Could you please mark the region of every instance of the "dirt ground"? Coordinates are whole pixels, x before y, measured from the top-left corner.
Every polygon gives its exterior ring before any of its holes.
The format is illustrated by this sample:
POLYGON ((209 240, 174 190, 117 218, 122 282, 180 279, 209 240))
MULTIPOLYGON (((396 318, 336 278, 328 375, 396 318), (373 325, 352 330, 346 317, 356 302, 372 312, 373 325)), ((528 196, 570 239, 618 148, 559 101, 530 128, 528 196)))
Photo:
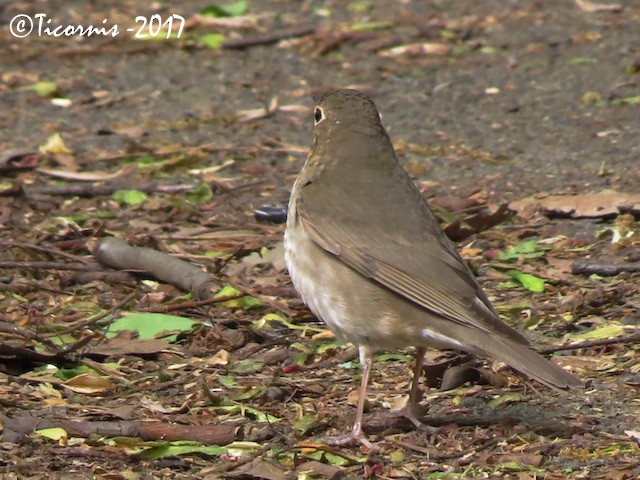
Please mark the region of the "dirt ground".
MULTIPOLYGON (((640 6, 624 1, 619 9, 591 9, 595 4, 570 1, 320 1, 269 0, 229 4, 225 16, 213 18, 213 3, 199 1, 138 3, 115 1, 7 2, 0 4, 0 371, 0 478, 236 478, 241 479, 388 478, 640 479, 639 387, 640 233, 640 6), (500 365, 473 363, 483 382, 471 381, 451 390, 425 389, 426 421, 443 427, 432 436, 384 413, 400 405, 410 381, 410 352, 387 352, 376 361, 365 428, 378 449, 324 446, 322 436, 350 429, 360 371, 352 347, 339 345, 298 299, 279 257, 283 224, 256 220, 255 211, 265 205, 284 206, 311 141, 313 95, 330 86, 361 88, 374 97, 403 164, 435 206, 502 315, 586 383, 584 388, 563 395, 527 382, 500 365), (115 272, 94 260, 97 241, 110 235, 204 266, 226 301, 199 303, 174 284, 115 272), (166 313, 197 321, 172 338, 104 337, 122 313, 166 313), (119 25, 118 36, 37 35, 16 36, 18 15, 33 19, 40 12, 57 25, 119 25), (181 38, 137 39, 125 29, 152 15, 185 17, 181 38), (615 274, 572 274, 572 261, 586 259, 626 267, 615 274), (455 219, 508 206, 511 214, 483 218, 479 227, 462 235, 455 219), (544 292, 513 282, 513 270, 547 279, 544 292), (533 238, 536 252, 516 252, 511 259, 497 254, 533 238), (563 195, 560 207, 549 207, 553 195, 563 195), (49 427, 61 427, 58 433, 33 433, 49 427)), ((451 353, 430 352, 427 375, 454 357, 451 353)))

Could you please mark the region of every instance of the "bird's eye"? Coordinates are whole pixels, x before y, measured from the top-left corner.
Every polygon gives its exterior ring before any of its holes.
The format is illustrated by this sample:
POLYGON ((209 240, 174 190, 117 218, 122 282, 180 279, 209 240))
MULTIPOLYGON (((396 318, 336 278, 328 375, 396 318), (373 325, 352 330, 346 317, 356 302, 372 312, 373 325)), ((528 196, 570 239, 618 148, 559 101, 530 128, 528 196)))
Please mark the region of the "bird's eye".
POLYGON ((318 124, 324 117, 324 115, 322 110, 320 107, 316 107, 314 114, 315 122, 315 124, 318 124))

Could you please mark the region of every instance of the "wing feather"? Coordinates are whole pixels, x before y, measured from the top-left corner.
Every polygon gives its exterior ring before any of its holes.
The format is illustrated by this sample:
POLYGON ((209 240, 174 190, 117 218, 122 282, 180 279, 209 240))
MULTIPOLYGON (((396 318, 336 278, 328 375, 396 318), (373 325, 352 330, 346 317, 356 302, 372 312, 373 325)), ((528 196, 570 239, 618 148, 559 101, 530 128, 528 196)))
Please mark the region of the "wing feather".
POLYGON ((401 171, 387 176, 375 176, 383 179, 383 185, 344 186, 337 183, 326 189, 326 181, 321 193, 316 184, 319 179, 307 183, 300 190, 296 205, 297 216, 307 234, 324 250, 334 255, 350 267, 393 292, 439 316, 463 326, 499 334, 519 343, 528 344, 527 339, 502 322, 462 258, 444 235, 417 188, 398 164, 401 171), (386 189, 386 197, 395 200, 405 219, 412 219, 411 224, 401 224, 381 205, 357 199, 359 192, 372 187, 386 189), (405 175, 415 190, 399 190, 396 185, 402 185, 394 175, 405 175))

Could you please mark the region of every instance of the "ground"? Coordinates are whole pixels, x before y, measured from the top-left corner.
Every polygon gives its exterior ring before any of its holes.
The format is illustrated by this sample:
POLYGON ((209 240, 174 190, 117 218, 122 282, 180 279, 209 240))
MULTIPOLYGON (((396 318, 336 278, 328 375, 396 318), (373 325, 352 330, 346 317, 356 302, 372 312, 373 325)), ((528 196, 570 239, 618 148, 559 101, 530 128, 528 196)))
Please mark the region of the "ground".
MULTIPOLYGON (((277 0, 228 4, 225 12, 199 1, 139 3, 115 0, 107 2, 13 2, 0 5, 0 107, 0 283, 0 478, 467 478, 628 479, 640 477, 638 417, 640 275, 638 245, 640 125, 640 8, 628 1, 617 10, 579 1, 310 1, 277 0), (505 320, 528 335, 536 346, 584 381, 584 388, 561 394, 526 381, 501 365, 474 360, 472 371, 481 379, 446 390, 425 387, 426 421, 443 427, 432 436, 384 413, 402 403, 410 378, 410 351, 381 353, 376 362, 364 428, 378 449, 324 446, 322 436, 350 429, 360 371, 352 347, 338 344, 297 298, 281 260, 282 224, 255 220, 255 211, 266 205, 283 206, 311 143, 313 95, 330 86, 360 88, 373 95, 402 162, 434 206, 505 320), (154 268, 167 267, 166 275, 133 275, 109 269, 134 267, 134 260, 107 260, 98 253, 108 235, 206 267, 210 281, 200 291, 181 284, 183 263, 173 272, 162 256, 154 268), (56 36, 36 32, 18 39, 16 16, 40 14, 55 25, 119 25, 119 36, 56 36), (187 20, 182 34, 168 39, 137 39, 125 29, 154 14, 187 20), (576 260, 626 267, 612 275, 571 273, 576 260), (138 312, 141 324, 115 336, 121 316, 138 312), (493 213, 466 230, 477 212, 493 213), (155 321, 161 325, 146 339, 144 330, 155 321), (223 299, 207 300, 209 292, 222 292, 223 299)), ((432 351, 425 372, 431 381, 454 354, 432 351)))

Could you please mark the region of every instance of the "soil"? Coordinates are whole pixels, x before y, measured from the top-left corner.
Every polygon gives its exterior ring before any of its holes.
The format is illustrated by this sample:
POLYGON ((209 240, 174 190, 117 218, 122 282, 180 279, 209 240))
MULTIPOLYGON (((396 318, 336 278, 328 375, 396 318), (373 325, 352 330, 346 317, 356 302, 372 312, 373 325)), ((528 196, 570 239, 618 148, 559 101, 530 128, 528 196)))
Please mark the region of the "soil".
MULTIPOLYGON (((638 261, 639 230, 631 217, 630 239, 614 245, 604 231, 619 225, 621 216, 553 218, 523 213, 467 237, 459 244, 498 308, 541 349, 581 340, 594 344, 555 353, 555 359, 585 381, 585 388, 563 395, 526 382, 503 367, 489 364, 488 384, 467 383, 451 391, 427 390, 423 404, 441 431, 434 436, 383 414, 400 401, 410 380, 410 358, 402 352, 376 361, 365 428, 378 450, 321 446, 321 436, 349 430, 359 372, 353 349, 337 344, 298 299, 277 256, 264 253, 281 245, 283 225, 255 221, 255 210, 265 205, 284 205, 311 141, 313 95, 330 86, 359 88, 373 95, 401 160, 429 199, 470 199, 488 208, 526 198, 560 194, 596 194, 604 189, 636 194, 640 184, 640 7, 628 1, 620 11, 585 11, 583 2, 526 1, 322 1, 266 0, 250 3, 244 16, 208 21, 197 14, 210 3, 196 1, 139 3, 113 0, 106 2, 14 2, 1 4, 0 65, 0 230, 2 278, 0 321, 0 424, 4 429, 0 450, 0 478, 564 478, 640 479, 638 405, 640 276, 637 272, 608 277, 572 275, 567 265, 575 258, 598 258, 617 263, 638 261), (82 281, 58 263, 92 261, 96 238, 114 234, 134 244, 168 252, 206 267, 219 285, 232 285, 261 301, 261 307, 226 304, 195 305, 172 313, 208 324, 161 345, 137 347, 135 338, 101 347, 96 337, 107 327, 94 314, 141 310, 190 300, 172 286, 138 279, 82 281), (153 435, 73 435, 57 441, 32 433, 9 437, 10 419, 106 421, 112 426, 140 420, 195 427, 232 423, 231 439, 248 442, 238 449, 152 456, 147 450, 153 435), (512 267, 549 279, 544 293, 505 287, 506 276, 494 254, 533 237, 546 245, 546 259, 521 260, 512 267), (120 25, 118 37, 30 35, 19 39, 8 30, 15 16, 45 13, 54 25, 120 25), (124 30, 139 16, 157 14, 166 19, 177 13, 188 21, 181 38, 140 40, 124 30), (62 368, 92 367, 111 380, 110 388, 89 393, 42 376, 47 362, 62 368), (40 339, 64 334, 89 343, 49 361, 25 352, 52 352, 40 339), (147 187, 146 201, 136 205, 98 190, 111 182, 126 190, 147 187), (210 33, 223 33, 228 41, 255 39, 243 48, 208 48, 201 43, 210 33), (394 46, 427 43, 430 53, 399 53, 394 46), (586 333, 608 326, 615 335, 591 339, 586 333), (66 188, 83 184, 85 192, 52 193, 44 188, 66 188), (66 146, 40 149, 58 132, 66 146), (56 85, 46 96, 33 87, 49 81, 56 85), (310 34, 291 38, 285 31, 305 27, 310 34), (171 192, 157 185, 186 186, 171 192), (58 266, 20 264, 57 261, 58 266), (273 313, 286 320, 264 321, 273 313), (257 37, 283 37, 270 43, 257 37)), ((433 351, 428 358, 438 364, 451 355, 433 351)))

